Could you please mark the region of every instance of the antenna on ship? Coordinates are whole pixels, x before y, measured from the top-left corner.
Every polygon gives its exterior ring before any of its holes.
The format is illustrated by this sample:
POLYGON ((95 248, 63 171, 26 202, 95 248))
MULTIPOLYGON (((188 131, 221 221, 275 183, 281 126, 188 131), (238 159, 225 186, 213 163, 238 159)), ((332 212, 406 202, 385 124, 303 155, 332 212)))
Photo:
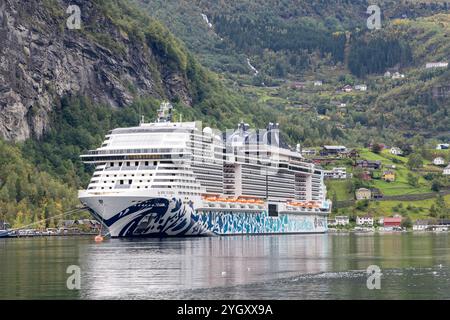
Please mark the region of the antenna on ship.
POLYGON ((173 114, 172 115, 173 107, 169 102, 163 102, 162 104, 161 102, 160 108, 158 111, 158 117, 157 122, 171 122, 173 114))
POLYGON ((142 110, 142 105, 139 105, 139 111, 140 121, 140 125, 144 123, 144 116, 142 110))

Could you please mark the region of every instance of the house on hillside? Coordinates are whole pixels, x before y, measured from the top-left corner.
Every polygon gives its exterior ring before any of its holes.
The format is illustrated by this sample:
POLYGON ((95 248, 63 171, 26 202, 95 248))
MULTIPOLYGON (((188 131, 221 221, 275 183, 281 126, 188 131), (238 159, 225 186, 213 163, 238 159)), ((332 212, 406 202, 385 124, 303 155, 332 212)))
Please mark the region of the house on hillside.
POLYGON ((67 230, 72 231, 78 232, 79 231, 94 232, 98 232, 100 229, 101 224, 97 220, 85 219, 81 219, 77 220, 62 220, 58 225, 61 231, 67 230))
POLYGON ((356 190, 355 193, 356 200, 366 200, 364 199, 370 200, 371 198, 371 191, 369 189, 365 188, 360 188, 356 190))
POLYGON ((398 72, 396 72, 392 75, 392 79, 394 80, 401 79, 405 78, 405 75, 398 72))
POLYGON ((431 229, 433 231, 448 231, 450 227, 450 219, 438 219, 434 225, 429 226, 428 230, 429 229, 431 229))
POLYGON ((390 170, 386 170, 388 171, 384 171, 382 175, 382 179, 387 182, 394 182, 395 180, 395 172, 390 170))
POLYGON ((82 219, 76 221, 79 227, 85 231, 92 232, 96 232, 100 230, 101 224, 96 220, 86 219, 82 219))
POLYGON ((385 217, 383 220, 383 225, 385 229, 392 229, 401 228, 402 218, 400 217, 385 217))
POLYGON ((325 156, 334 156, 345 153, 347 149, 346 148, 345 146, 336 146, 324 145, 322 148, 321 152, 320 150, 320 155, 325 156))
POLYGON ((353 89, 351 85, 345 85, 341 90, 342 92, 346 92, 348 93, 353 91, 353 89))
POLYGON ((347 172, 345 167, 335 167, 331 170, 328 170, 324 171, 324 177, 330 179, 347 179, 347 172))
POLYGON ((428 62, 430 63, 426 63, 426 69, 437 68, 447 68, 448 66, 448 62, 428 62))
POLYGON ((443 174, 444 175, 450 175, 450 163, 445 169, 444 167, 443 174))
POLYGON ((370 215, 366 215, 364 216, 358 216, 356 219, 356 223, 358 226, 362 226, 364 225, 369 226, 373 226, 374 222, 374 220, 372 216, 370 215))
POLYGON ((438 157, 433 160, 433 164, 439 166, 445 165, 445 161, 444 158, 440 157, 438 157))
POLYGON ((361 168, 377 170, 381 168, 382 164, 381 161, 377 160, 376 161, 366 160, 357 160, 356 163, 356 167, 360 167, 361 168))
POLYGON ((313 156, 317 154, 315 153, 317 153, 315 149, 302 149, 301 152, 302 155, 305 156, 313 156))
POLYGON ((322 86, 323 84, 324 83, 320 80, 316 80, 315 82, 314 80, 314 86, 322 86))
POLYGON ((438 150, 448 150, 450 148, 450 144, 438 144, 436 148, 438 150))
POLYGON ((297 90, 301 90, 305 88, 306 87, 306 83, 305 82, 301 82, 295 81, 290 84, 291 89, 297 90))
POLYGON ((367 85, 363 84, 360 84, 355 86, 355 90, 362 91, 367 91, 367 85))
POLYGON ((337 216, 335 217, 336 225, 340 225, 344 226, 349 224, 349 217, 347 216, 337 216))
POLYGON ((394 155, 399 156, 403 155, 403 151, 399 148, 397 147, 393 147, 390 149, 390 153, 394 155))
POLYGON ((429 227, 433 225, 433 221, 431 220, 416 220, 414 224, 413 225, 413 231, 424 231, 428 229, 429 227))

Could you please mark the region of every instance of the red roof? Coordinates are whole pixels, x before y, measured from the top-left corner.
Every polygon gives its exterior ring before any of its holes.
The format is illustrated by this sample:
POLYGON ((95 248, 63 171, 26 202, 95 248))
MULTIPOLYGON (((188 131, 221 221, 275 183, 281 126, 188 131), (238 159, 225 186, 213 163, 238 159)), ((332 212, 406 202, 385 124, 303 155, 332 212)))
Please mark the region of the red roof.
POLYGON ((383 222, 385 227, 399 227, 401 226, 402 218, 400 217, 387 217, 386 219, 385 217, 383 222))

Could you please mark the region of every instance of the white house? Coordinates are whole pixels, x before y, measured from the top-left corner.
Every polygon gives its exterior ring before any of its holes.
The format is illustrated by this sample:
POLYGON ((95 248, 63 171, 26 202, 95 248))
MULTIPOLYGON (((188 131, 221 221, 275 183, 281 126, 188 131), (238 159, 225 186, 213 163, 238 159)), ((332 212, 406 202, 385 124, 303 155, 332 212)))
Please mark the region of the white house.
POLYGON ((337 216, 335 217, 336 225, 342 225, 344 226, 349 224, 349 217, 347 216, 337 216))
POLYGON ((302 155, 316 155, 317 151, 313 149, 302 149, 301 152, 302 155))
POLYGON ((360 226, 364 225, 373 226, 374 222, 374 220, 372 216, 368 215, 364 216, 358 216, 356 219, 356 223, 359 227, 360 226))
POLYGON ((432 63, 427 63, 426 65, 426 69, 435 68, 444 68, 448 67, 448 62, 430 62, 432 63))
POLYGON ((428 220, 417 220, 413 225, 413 231, 425 231, 431 224, 432 226, 432 222, 428 220))
POLYGON ((331 170, 324 171, 324 177, 330 179, 347 179, 347 172, 345 167, 335 167, 331 170))
POLYGON ((403 151, 399 148, 397 147, 393 147, 390 149, 390 153, 394 155, 401 156, 399 155, 403 155, 403 151))
POLYGON ((436 148, 437 150, 441 150, 448 149, 450 148, 450 144, 438 144, 436 148))
POLYGON ((316 80, 318 81, 314 81, 314 86, 322 86, 323 84, 324 83, 320 80, 316 80))
POLYGON ((391 77, 391 72, 390 71, 386 71, 384 75, 384 77, 388 77, 387 78, 391 77))
POLYGON ((355 90, 363 91, 367 91, 367 85, 363 84, 360 84, 355 86, 355 90))
POLYGON ((439 165, 437 166, 443 165, 445 164, 445 160, 441 157, 438 157, 434 159, 433 162, 434 165, 439 165))
POLYGON ((352 92, 353 90, 352 86, 348 85, 344 86, 341 90, 344 92, 352 92))
POLYGON ((443 171, 443 175, 450 175, 450 163, 443 171))
POLYGON ((398 72, 396 72, 392 75, 392 79, 394 80, 398 79, 402 79, 405 78, 405 75, 398 72))

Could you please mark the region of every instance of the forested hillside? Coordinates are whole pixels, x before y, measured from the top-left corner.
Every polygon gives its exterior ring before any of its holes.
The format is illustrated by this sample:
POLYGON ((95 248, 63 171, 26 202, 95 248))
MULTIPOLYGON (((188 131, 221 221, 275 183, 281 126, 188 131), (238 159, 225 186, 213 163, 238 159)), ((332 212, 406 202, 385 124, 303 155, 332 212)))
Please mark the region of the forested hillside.
MULTIPOLYGON (((305 72, 341 65, 345 61, 346 38, 346 33, 350 32, 352 39, 352 58, 363 59, 374 46, 380 51, 385 49, 392 53, 383 55, 376 53, 370 56, 376 67, 364 68, 357 63, 347 66, 358 77, 401 63, 406 66, 410 63, 408 45, 401 41, 397 41, 394 33, 380 45, 375 41, 367 42, 366 35, 367 9, 373 2, 364 0, 298 1, 284 0, 257 1, 179 0, 134 0, 151 15, 165 22, 169 29, 183 40, 192 51, 198 55, 203 63, 217 71, 247 74, 253 74, 253 70, 248 66, 246 57, 250 58, 253 66, 264 76, 275 78, 301 78, 305 72), (206 15, 211 24, 210 26, 202 19, 202 14, 206 15), (396 50, 402 50, 399 55, 396 50), (387 56, 388 62, 383 61, 387 56)), ((449 4, 445 1, 425 1, 417 0, 403 1, 381 0, 376 2, 381 10, 383 27, 387 26, 391 20, 399 18, 415 19, 449 11, 449 4)))

